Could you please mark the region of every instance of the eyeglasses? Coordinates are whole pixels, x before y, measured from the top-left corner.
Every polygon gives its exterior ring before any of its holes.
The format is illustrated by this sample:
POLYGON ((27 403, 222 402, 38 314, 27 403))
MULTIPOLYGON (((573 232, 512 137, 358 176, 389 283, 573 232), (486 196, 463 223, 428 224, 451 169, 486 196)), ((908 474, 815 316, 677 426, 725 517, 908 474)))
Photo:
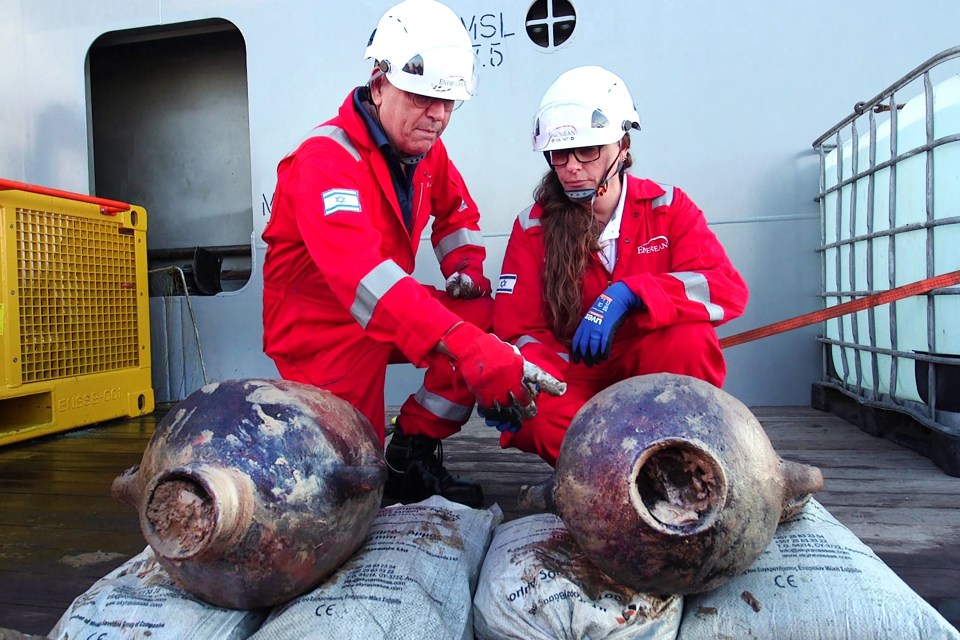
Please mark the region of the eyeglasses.
POLYGON ((581 163, 588 163, 596 160, 600 157, 602 146, 591 146, 579 147, 571 149, 566 149, 552 150, 547 152, 547 159, 550 165, 554 167, 561 167, 567 165, 571 152, 576 160, 581 163))
POLYGON ((407 96, 418 109, 427 109, 431 107, 436 103, 441 103, 444 110, 449 113, 459 108, 463 101, 438 98, 410 92, 404 91, 407 96))

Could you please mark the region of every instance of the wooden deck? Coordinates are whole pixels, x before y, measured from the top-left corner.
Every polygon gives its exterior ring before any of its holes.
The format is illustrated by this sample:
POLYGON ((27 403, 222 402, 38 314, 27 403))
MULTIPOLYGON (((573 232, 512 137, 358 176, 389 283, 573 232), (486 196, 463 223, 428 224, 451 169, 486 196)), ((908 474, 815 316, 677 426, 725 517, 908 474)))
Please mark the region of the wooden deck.
MULTIPOLYGON (((46 635, 72 600, 100 577, 145 547, 134 510, 112 501, 109 488, 114 477, 138 461, 160 415, 156 413, 143 418, 106 423, 89 428, 0 448, 0 628, 46 635)), ((816 498, 881 556, 916 591, 942 612, 955 625, 960 626, 960 479, 946 475, 924 456, 869 434, 831 414, 804 407, 753 408, 781 456, 821 467, 827 486, 816 498)), ((551 468, 534 456, 498 449, 493 431, 474 418, 463 432, 445 443, 447 468, 483 483, 489 504, 498 503, 508 520, 525 514, 515 505, 518 486, 546 478, 551 468)))

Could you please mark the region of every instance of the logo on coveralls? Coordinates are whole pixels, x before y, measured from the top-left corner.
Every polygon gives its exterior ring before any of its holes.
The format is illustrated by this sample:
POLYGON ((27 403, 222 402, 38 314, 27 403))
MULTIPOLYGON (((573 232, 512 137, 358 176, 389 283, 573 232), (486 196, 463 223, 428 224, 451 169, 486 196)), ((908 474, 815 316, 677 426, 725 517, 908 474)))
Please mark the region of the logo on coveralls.
POLYGON ((669 247, 669 242, 667 238, 661 235, 650 239, 642 245, 638 246, 637 250, 638 254, 651 254, 668 249, 669 247))

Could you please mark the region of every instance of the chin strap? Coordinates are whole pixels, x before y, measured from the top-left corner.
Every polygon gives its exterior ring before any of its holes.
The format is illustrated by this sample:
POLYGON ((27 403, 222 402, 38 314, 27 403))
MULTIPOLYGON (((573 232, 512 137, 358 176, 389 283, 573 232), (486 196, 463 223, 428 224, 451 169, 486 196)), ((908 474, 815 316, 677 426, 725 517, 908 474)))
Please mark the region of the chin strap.
MULTIPOLYGON (((426 153, 421 154, 414 156, 401 156, 397 153, 398 158, 401 164, 408 165, 415 165, 424 159, 426 153)), ((394 151, 397 151, 394 146, 394 151)))
POLYGON ((580 203, 590 201, 591 205, 596 198, 604 195, 608 189, 608 183, 612 177, 620 175, 623 169, 624 161, 615 159, 608 167, 604 178, 596 188, 581 189, 573 190, 564 190, 565 195, 572 201, 580 203), (617 170, 611 174, 611 169, 619 162, 617 170))
POLYGON ((591 201, 598 195, 598 189, 582 189, 580 190, 565 190, 564 192, 568 199, 578 203, 582 202, 591 201))

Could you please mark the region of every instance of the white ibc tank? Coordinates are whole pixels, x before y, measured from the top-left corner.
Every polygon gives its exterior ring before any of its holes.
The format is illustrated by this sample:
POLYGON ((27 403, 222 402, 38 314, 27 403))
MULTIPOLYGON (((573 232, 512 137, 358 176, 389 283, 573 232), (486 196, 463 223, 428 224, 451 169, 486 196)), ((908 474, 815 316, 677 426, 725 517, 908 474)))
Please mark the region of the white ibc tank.
MULTIPOLYGON (((824 239, 826 244, 927 221, 927 154, 922 152, 895 164, 896 195, 891 213, 891 167, 872 172, 873 202, 868 199, 870 188, 870 131, 857 138, 857 171, 853 171, 852 140, 848 140, 824 158, 824 191, 859 173, 867 172, 861 178, 824 197, 824 239)), ((960 334, 953 326, 960 315, 960 295, 935 296, 932 318, 935 344, 928 344, 927 296, 915 296, 896 302, 895 331, 891 332, 891 306, 875 307, 872 335, 868 310, 826 322, 826 337, 863 345, 906 352, 931 350, 941 354, 960 354, 960 334)), ((870 241, 861 240, 825 250, 824 292, 882 290, 911 283, 927 278, 927 229, 901 230, 872 240, 872 286, 868 286, 868 257, 870 241)), ((899 359, 895 387, 891 385, 891 356, 853 348, 832 346, 832 361, 838 377, 850 384, 858 385, 856 360, 859 356, 860 387, 906 400, 920 401, 911 360, 899 359), (876 377, 872 359, 877 358, 876 377)), ((934 220, 960 215, 960 142, 942 144, 933 150, 933 204, 934 220)), ((933 87, 933 139, 960 133, 960 76, 952 76, 933 87)), ((926 96, 922 94, 908 101, 897 114, 897 156, 926 144, 926 96)), ((932 228, 933 276, 960 268, 960 225, 948 224, 932 228)), ((890 159, 890 119, 877 123, 874 167, 890 159)), ((852 298, 827 297, 828 307, 852 298)))

